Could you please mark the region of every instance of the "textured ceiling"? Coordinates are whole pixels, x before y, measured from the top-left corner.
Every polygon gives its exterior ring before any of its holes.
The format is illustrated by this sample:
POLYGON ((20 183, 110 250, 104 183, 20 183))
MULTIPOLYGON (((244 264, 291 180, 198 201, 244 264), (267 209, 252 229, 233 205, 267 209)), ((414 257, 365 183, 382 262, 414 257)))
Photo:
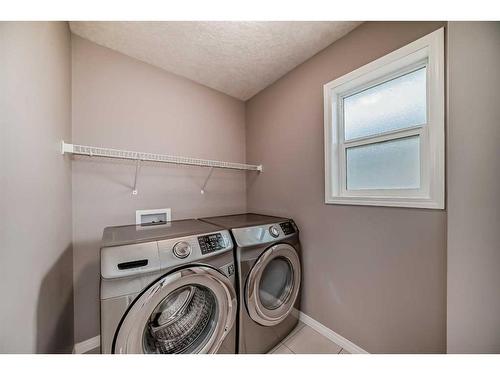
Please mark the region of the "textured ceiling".
POLYGON ((280 77, 356 27, 361 22, 186 22, 70 22, 71 31, 80 36, 107 47, 243 100, 247 100, 280 77))

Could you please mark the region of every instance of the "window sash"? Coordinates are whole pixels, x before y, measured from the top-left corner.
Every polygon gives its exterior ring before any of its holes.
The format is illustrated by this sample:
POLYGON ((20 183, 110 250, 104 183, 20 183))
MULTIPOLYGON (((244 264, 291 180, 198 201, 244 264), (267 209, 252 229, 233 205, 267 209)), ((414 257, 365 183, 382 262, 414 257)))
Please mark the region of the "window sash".
MULTIPOLYGON (((338 189, 342 197, 360 197, 364 196, 377 197, 424 197, 428 195, 428 191, 427 187, 428 183, 425 173, 427 141, 426 123, 395 130, 378 133, 371 135, 345 140, 344 102, 344 98, 357 94, 366 90, 410 73, 422 68, 426 68, 426 87, 427 92, 426 99, 427 120, 429 117, 429 97, 428 93, 429 89, 428 80, 429 79, 428 58, 427 57, 414 63, 409 64, 393 72, 352 88, 352 89, 338 93, 333 98, 337 108, 336 115, 338 138, 338 166, 339 184, 338 189), (378 143, 410 137, 411 136, 420 136, 420 189, 347 189, 347 165, 346 154, 348 148, 378 143)), ((334 127, 333 121, 330 126, 334 127)))
POLYGON ((427 159, 426 155, 428 131, 424 126, 418 126, 411 129, 407 129, 400 131, 393 132, 368 139, 360 140, 346 144, 340 144, 338 157, 339 165, 339 190, 344 197, 360 197, 364 196, 377 197, 426 197, 428 194, 428 184, 426 171, 427 159), (367 145, 383 142, 407 138, 413 136, 419 136, 420 150, 420 188, 414 189, 347 189, 347 161, 346 159, 347 149, 367 145))
MULTIPOLYGON (((392 73, 387 74, 376 79, 361 85, 359 85, 347 91, 342 91, 341 93, 337 93, 334 98, 335 103, 338 107, 337 112, 337 120, 339 135, 339 139, 342 143, 346 144, 360 140, 375 138, 383 135, 415 128, 423 126, 427 124, 429 117, 429 80, 428 57, 403 67, 392 73), (372 88, 418 70, 425 67, 426 69, 426 112, 427 122, 422 124, 417 124, 407 127, 390 131, 382 132, 366 136, 353 138, 345 140, 344 102, 345 98, 362 92, 372 88)), ((331 126, 334 126, 333 121, 331 126)))
POLYGON ((413 207, 443 209, 444 203, 444 30, 440 29, 424 37, 324 85, 325 111, 325 204, 346 204, 384 206, 413 207), (426 68, 426 86, 427 122, 406 128, 345 140, 342 102, 344 98, 424 67, 426 68), (419 135, 420 151, 420 189, 369 189, 347 190, 346 174, 347 170, 346 150, 353 147, 393 140, 419 135))

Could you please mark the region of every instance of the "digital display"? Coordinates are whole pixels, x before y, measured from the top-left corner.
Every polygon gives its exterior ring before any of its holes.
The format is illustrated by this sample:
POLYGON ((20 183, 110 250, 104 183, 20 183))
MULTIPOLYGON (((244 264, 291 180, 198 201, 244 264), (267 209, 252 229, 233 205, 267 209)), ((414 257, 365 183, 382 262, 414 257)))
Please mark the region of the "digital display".
POLYGON ((296 232, 294 227, 292 223, 290 222, 283 222, 285 223, 280 223, 280 227, 282 228, 284 234, 287 235, 292 234, 296 232))
POLYGON ((224 239, 220 233, 216 233, 210 235, 202 236, 198 237, 198 242, 200 246, 202 254, 207 254, 225 248, 225 243, 224 239))

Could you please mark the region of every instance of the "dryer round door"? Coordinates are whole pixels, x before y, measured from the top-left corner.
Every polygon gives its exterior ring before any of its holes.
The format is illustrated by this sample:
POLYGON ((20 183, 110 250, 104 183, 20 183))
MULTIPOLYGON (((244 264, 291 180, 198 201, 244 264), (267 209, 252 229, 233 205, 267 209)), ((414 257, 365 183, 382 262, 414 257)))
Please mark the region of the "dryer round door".
POLYGON ((280 323, 290 314, 297 299, 300 287, 301 279, 301 270, 299 257, 295 249, 291 246, 287 244, 277 244, 266 250, 258 259, 252 268, 247 280, 245 293, 247 309, 250 316, 255 322, 265 326, 272 326, 280 323))
POLYGON ((216 353, 227 334, 233 326, 236 316, 236 293, 228 278, 212 268, 203 266, 194 266, 179 270, 165 276, 147 288, 133 303, 124 317, 116 332, 113 349, 113 353, 135 353, 158 354, 191 353, 216 353))

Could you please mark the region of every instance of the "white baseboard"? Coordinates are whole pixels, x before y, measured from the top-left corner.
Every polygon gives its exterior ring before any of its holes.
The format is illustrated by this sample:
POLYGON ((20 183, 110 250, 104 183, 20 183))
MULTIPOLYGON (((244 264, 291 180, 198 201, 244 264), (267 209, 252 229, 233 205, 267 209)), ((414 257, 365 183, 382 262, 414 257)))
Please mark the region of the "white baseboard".
POLYGON ((319 322, 302 312, 299 312, 299 318, 302 322, 318 332, 344 349, 350 353, 355 354, 369 354, 367 351, 358 346, 339 334, 333 331, 319 322))
POLYGON ((99 347, 100 345, 100 335, 99 335, 97 336, 96 336, 81 342, 75 344, 73 350, 73 354, 83 354, 88 352, 99 347))

